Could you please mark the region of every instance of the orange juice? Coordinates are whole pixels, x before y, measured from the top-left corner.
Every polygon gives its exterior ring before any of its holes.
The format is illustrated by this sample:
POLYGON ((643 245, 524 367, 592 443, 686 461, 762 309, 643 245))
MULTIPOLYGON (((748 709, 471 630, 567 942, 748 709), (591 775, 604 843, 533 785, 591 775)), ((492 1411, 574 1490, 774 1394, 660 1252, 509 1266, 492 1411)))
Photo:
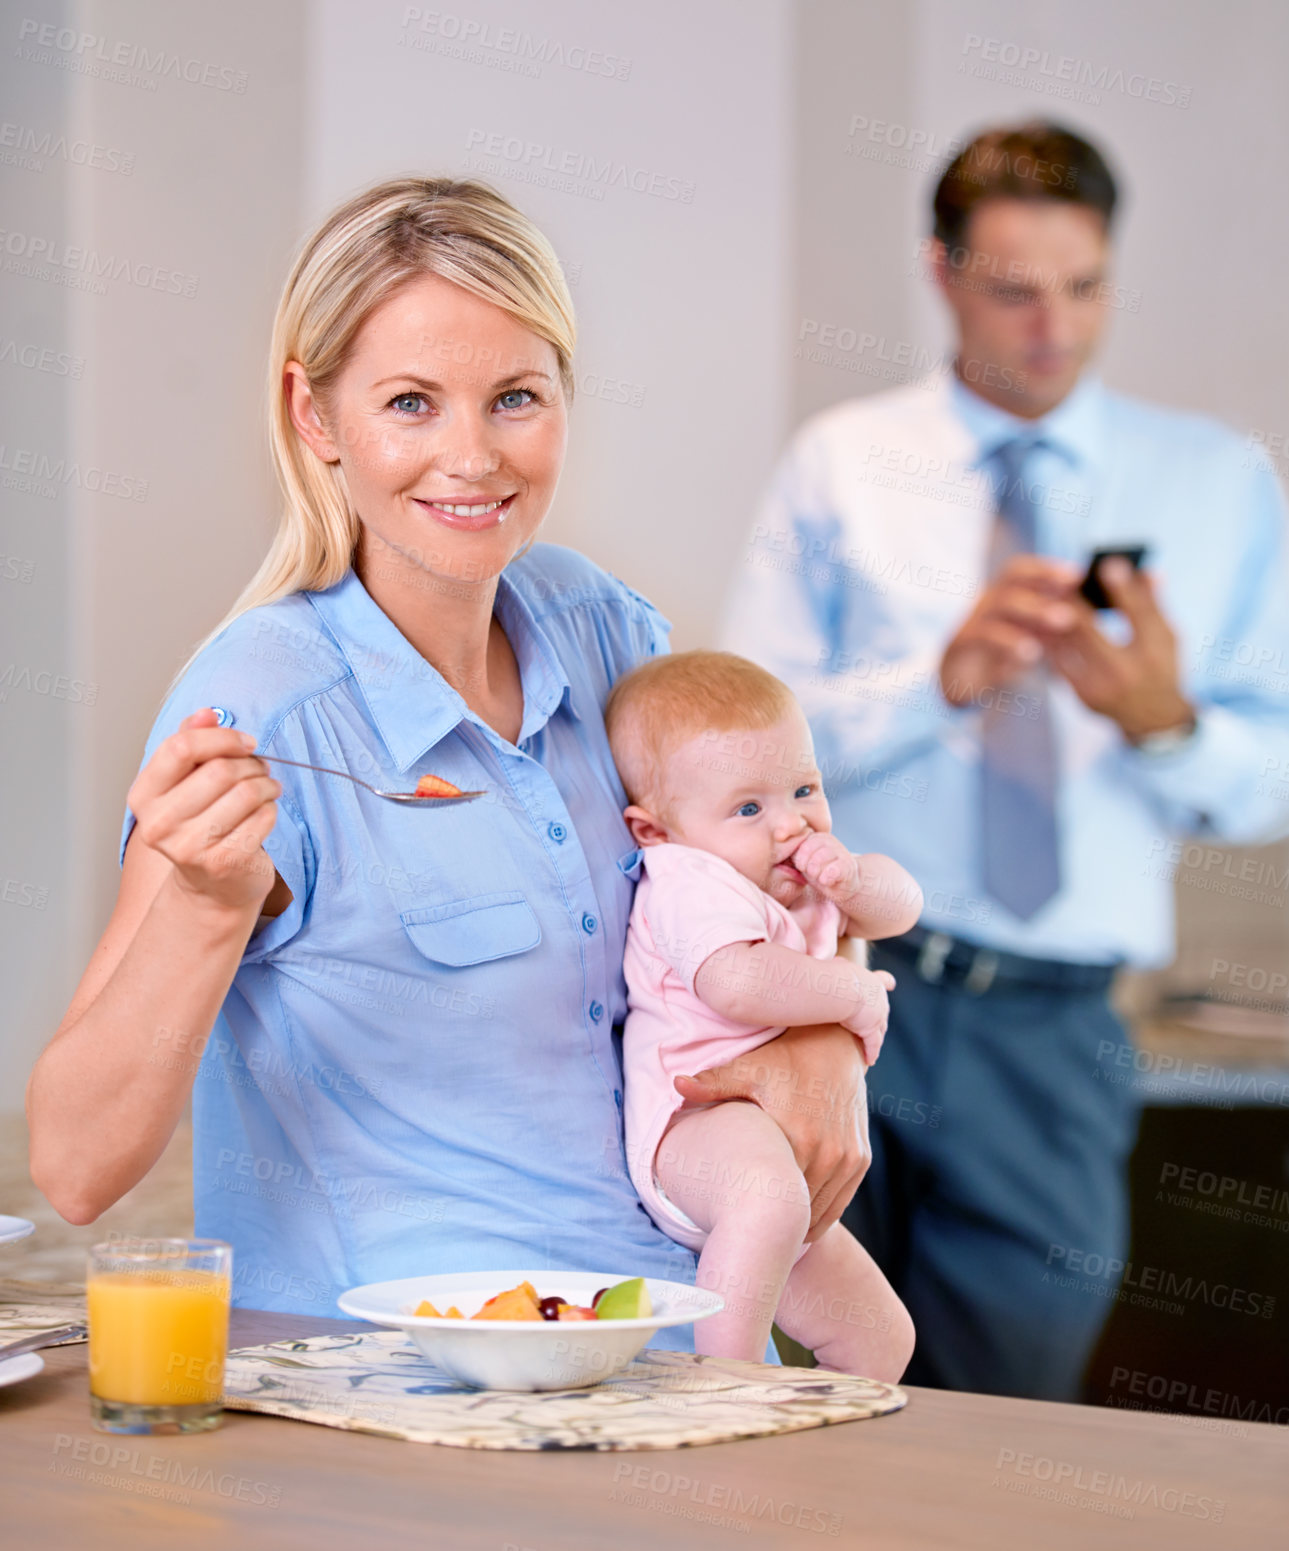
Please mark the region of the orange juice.
POLYGON ((229 1275, 203 1270, 147 1270, 121 1272, 99 1271, 87 1280, 90 1389, 92 1396, 119 1403, 170 1406, 219 1403, 222 1398, 231 1284, 229 1275))

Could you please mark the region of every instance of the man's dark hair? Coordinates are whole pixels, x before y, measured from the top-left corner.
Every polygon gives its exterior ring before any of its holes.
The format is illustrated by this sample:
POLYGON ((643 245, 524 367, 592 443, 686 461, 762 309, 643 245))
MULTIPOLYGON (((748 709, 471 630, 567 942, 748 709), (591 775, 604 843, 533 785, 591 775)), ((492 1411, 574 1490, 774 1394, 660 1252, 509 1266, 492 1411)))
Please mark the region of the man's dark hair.
POLYGON ((954 157, 941 176, 934 197, 934 233, 951 255, 966 248, 965 233, 973 209, 988 199, 1058 200, 1088 207, 1102 214, 1108 231, 1118 195, 1114 179, 1100 151, 1082 137, 1058 125, 1038 120, 1011 127, 988 129, 977 136, 954 157))

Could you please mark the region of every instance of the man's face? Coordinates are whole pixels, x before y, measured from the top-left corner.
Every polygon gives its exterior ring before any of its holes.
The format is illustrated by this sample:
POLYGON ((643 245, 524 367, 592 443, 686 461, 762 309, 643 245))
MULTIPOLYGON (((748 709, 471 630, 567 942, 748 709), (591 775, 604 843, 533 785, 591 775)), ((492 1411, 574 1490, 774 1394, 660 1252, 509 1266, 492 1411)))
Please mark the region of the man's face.
POLYGON ((965 235, 967 252, 955 255, 951 263, 940 248, 935 278, 956 318, 959 336, 958 374, 978 395, 1018 416, 1035 419, 1051 410, 1070 392, 1095 351, 1107 320, 1109 245, 1102 215, 1086 207, 1059 200, 987 199, 971 213, 965 235))

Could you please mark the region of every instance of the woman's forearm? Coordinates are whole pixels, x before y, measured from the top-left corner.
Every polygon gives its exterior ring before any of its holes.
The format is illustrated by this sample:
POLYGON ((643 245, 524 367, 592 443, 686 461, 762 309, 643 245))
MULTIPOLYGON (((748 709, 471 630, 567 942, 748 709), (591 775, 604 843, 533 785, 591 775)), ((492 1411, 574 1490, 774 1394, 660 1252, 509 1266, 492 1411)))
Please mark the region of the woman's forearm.
POLYGON ((71 1012, 34 1067, 27 1090, 32 1180, 65 1219, 89 1224, 147 1174, 167 1144, 188 1100, 201 1054, 255 924, 258 907, 212 906, 178 885, 172 876, 164 882, 115 968, 89 1006, 71 1012))

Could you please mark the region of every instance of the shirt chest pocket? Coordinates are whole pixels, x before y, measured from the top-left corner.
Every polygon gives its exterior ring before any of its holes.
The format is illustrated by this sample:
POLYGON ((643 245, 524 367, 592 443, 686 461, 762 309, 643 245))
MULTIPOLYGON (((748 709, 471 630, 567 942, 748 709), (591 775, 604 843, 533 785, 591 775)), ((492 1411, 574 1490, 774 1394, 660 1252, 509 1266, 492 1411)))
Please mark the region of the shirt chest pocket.
POLYGON ((462 968, 526 952, 539 944, 542 933, 535 914, 521 892, 505 892, 472 897, 437 906, 423 907, 400 913, 406 934, 421 955, 441 965, 462 968))

